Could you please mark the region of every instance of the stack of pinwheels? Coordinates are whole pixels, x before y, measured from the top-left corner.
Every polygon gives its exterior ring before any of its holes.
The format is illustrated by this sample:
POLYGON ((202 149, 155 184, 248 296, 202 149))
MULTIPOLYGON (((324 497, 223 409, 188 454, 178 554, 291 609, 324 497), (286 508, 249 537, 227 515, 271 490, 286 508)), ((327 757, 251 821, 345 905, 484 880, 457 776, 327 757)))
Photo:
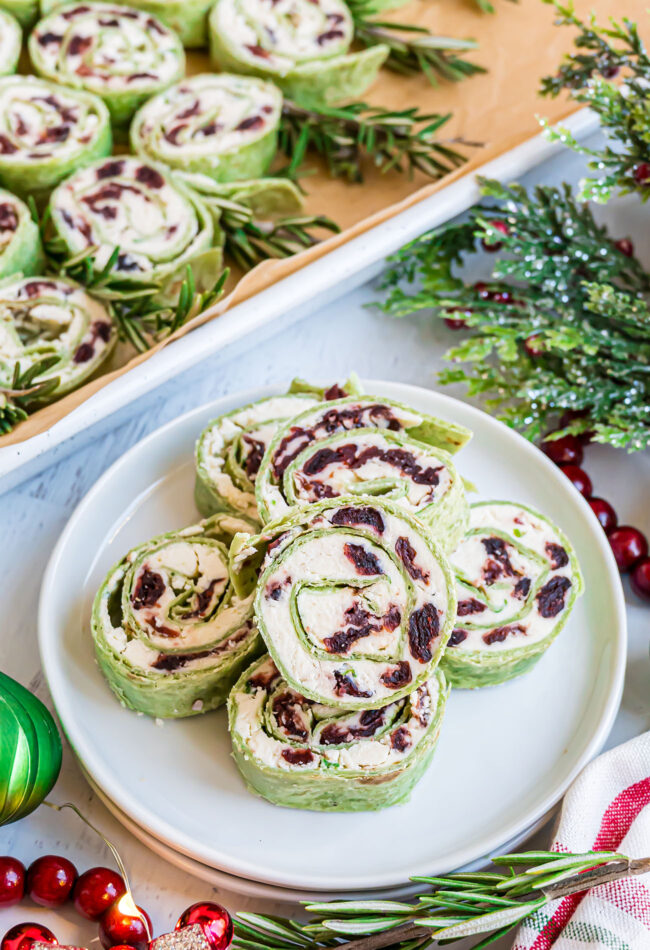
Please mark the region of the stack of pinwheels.
POLYGON ((98 662, 112 690, 124 705, 157 718, 199 716, 227 702, 233 755, 248 788, 271 802, 288 807, 332 811, 380 809, 405 800, 430 763, 443 722, 448 691, 499 684, 530 669, 559 634, 583 585, 572 544, 545 515, 509 500, 487 500, 471 505, 454 459, 472 436, 466 428, 381 397, 363 394, 356 378, 323 390, 296 379, 287 393, 263 399, 213 420, 200 435, 196 449, 196 503, 205 520, 184 529, 160 535, 128 552, 109 572, 94 599, 92 630, 98 662))

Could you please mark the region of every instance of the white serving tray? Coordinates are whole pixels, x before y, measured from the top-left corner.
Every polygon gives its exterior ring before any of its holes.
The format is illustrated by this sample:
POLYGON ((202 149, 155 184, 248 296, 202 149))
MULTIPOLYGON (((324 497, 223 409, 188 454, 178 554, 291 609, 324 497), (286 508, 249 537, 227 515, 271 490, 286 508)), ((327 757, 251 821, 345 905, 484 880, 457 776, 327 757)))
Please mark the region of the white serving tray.
MULTIPOLYGON (((189 368, 237 343, 245 347, 247 339, 258 341, 260 334, 272 332, 307 316, 380 273, 386 257, 430 228, 441 225, 465 211, 480 199, 475 180, 476 174, 508 181, 516 180, 557 153, 561 147, 550 143, 540 134, 456 181, 437 193, 343 245, 176 341, 96 393, 47 431, 21 443, 0 448, 0 493, 8 490, 110 428, 113 414, 189 368)), ((580 140, 595 132, 598 126, 597 116, 587 110, 580 110, 563 123, 580 140)))

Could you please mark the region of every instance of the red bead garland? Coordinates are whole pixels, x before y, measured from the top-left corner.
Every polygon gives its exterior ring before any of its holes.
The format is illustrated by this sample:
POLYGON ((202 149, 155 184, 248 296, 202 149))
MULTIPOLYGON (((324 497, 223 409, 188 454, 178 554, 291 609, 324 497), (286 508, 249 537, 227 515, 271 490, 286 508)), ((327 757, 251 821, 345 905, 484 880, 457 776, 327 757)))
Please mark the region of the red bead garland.
MULTIPOLYGON (((72 900, 77 911, 87 919, 99 921, 99 937, 104 950, 148 950, 153 937, 153 928, 148 914, 135 904, 122 876, 109 868, 95 867, 78 876, 75 866, 65 857, 47 855, 35 860, 26 871, 22 863, 11 856, 0 856, 0 907, 15 904, 26 894, 36 903, 50 907, 61 906, 66 900, 72 900)), ((179 919, 175 930, 197 924, 201 926, 211 950, 228 950, 233 938, 233 921, 228 911, 217 903, 201 902, 188 906, 179 919)), ((57 937, 47 928, 35 922, 24 922, 9 929, 0 943, 0 950, 30 950, 34 942, 58 945, 57 937)))

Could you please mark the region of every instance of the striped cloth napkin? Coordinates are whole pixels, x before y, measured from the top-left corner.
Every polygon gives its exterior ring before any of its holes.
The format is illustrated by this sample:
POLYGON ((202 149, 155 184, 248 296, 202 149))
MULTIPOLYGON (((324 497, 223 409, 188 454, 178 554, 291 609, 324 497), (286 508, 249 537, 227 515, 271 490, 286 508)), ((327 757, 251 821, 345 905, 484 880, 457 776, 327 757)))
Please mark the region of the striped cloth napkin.
MULTIPOLYGON (((650 857, 650 731, 603 754, 587 766, 570 788, 564 799, 558 828, 552 850, 576 852, 595 850, 619 851, 631 858, 650 857)), ((599 947, 614 950, 650 950, 650 873, 621 881, 605 884, 583 894, 569 896, 552 902, 526 920, 519 930, 512 950, 594 950, 599 947)))

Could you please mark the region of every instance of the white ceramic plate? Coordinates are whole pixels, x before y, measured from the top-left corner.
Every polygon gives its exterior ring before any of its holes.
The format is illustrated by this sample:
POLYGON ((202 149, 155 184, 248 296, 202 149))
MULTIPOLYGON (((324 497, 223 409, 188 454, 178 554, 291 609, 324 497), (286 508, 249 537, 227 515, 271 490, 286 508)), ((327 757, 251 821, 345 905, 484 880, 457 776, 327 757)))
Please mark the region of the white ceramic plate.
POLYGON ((269 393, 268 389, 240 394, 195 410, 157 431, 130 450, 97 482, 73 515, 53 553, 44 578, 39 615, 40 641, 43 665, 62 724, 86 771, 122 811, 151 835, 200 862, 241 877, 301 889, 350 891, 387 887, 405 882, 410 875, 445 872, 491 853, 539 820, 560 797, 576 774, 602 746, 616 714, 622 690, 626 642, 624 603, 618 574, 607 541, 591 511, 565 477, 541 453, 516 434, 470 406, 434 392, 401 384, 366 382, 366 389, 463 424, 474 430, 474 438, 457 459, 461 473, 480 487, 480 497, 505 498, 535 505, 556 521, 574 541, 585 574, 586 590, 563 634, 529 675, 496 689, 453 692, 434 763, 407 803, 383 813, 327 814, 281 809, 247 793, 232 760, 223 710, 204 717, 160 724, 120 707, 94 664, 89 622, 92 597, 106 571, 127 549, 153 535, 194 521, 192 449, 198 433, 211 417, 269 393))

